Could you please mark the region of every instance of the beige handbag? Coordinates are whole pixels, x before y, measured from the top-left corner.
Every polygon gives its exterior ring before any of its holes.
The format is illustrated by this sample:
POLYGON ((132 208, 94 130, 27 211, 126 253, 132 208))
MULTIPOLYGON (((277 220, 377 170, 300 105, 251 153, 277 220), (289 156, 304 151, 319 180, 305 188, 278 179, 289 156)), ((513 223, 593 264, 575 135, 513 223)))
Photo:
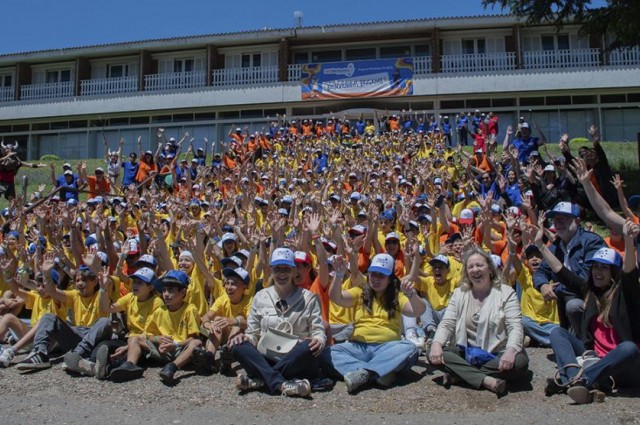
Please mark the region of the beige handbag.
POLYGON ((299 341, 298 337, 292 333, 293 327, 289 321, 283 321, 275 327, 269 327, 265 333, 261 337, 257 345, 258 351, 268 359, 276 362, 280 360, 294 348, 299 341))

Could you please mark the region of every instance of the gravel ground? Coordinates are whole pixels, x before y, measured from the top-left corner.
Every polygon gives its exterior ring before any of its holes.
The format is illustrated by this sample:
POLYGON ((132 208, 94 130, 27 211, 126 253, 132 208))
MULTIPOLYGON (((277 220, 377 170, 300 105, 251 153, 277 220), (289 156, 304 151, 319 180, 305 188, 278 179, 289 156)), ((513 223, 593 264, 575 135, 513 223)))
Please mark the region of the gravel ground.
POLYGON ((303 418, 306 423, 393 424, 408 424, 441 422, 452 423, 520 424, 541 423, 586 424, 640 423, 640 391, 624 392, 614 397, 608 397, 604 404, 573 406, 567 396, 544 397, 543 381, 554 372, 554 365, 547 357, 550 350, 532 347, 529 352, 533 374, 531 383, 512 389, 506 397, 498 400, 492 393, 454 386, 449 391, 432 381, 441 374, 426 368, 423 356, 411 372, 401 377, 398 386, 389 389, 369 388, 349 396, 343 383, 339 381, 332 391, 314 393, 309 399, 289 398, 257 392, 239 394, 235 387, 233 378, 217 375, 208 377, 198 376, 189 371, 180 371, 177 376, 182 378, 176 387, 170 388, 163 385, 157 376, 158 368, 147 369, 144 379, 123 384, 70 375, 62 371, 59 364, 48 370, 22 375, 13 367, 0 370, 1 395, 0 404, 4 423, 18 424, 27 423, 137 424, 148 421, 174 424, 204 422, 220 424, 299 424, 303 418))

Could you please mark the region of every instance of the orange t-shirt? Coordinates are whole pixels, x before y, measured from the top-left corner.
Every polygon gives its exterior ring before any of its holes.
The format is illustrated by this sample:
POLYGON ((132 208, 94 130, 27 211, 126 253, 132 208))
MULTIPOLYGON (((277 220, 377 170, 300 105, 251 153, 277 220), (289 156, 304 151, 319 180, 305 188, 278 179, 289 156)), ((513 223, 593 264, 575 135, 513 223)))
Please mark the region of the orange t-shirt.
POLYGON ((95 176, 88 176, 87 181, 89 186, 90 196, 92 198, 98 196, 103 196, 109 194, 111 188, 110 183, 107 177, 103 177, 99 182, 95 176))

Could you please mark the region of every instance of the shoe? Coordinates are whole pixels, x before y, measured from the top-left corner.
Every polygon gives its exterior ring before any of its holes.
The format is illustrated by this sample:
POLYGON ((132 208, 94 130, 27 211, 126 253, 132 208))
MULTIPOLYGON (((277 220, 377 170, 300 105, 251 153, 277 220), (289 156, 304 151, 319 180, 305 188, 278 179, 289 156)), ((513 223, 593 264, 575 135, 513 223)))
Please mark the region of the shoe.
POLYGON ((191 360, 197 374, 210 375, 217 372, 217 368, 215 364, 215 358, 214 354, 202 348, 196 348, 193 353, 191 360))
POLYGON ((101 345, 98 349, 96 353, 95 374, 95 378, 99 380, 105 379, 107 375, 107 366, 110 364, 109 359, 109 348, 105 345, 101 345))
POLYGON ((371 373, 364 369, 358 369, 344 375, 344 381, 346 385, 348 393, 352 394, 360 387, 368 383, 371 378, 371 373))
POLYGON ((493 378, 495 382, 490 385, 485 385, 485 388, 492 392, 496 394, 498 398, 500 398, 507 394, 507 382, 504 380, 496 378, 493 378))
POLYGON ((544 392, 545 396, 549 397, 557 394, 561 394, 566 392, 566 387, 557 384, 556 380, 553 378, 547 378, 546 381, 544 388, 544 392))
POLYGON ((525 347, 529 347, 531 343, 531 338, 527 335, 524 336, 523 345, 525 347))
POLYGON ((67 366, 67 371, 75 372, 87 376, 95 376, 95 363, 81 357, 79 353, 73 352, 69 352, 64 355, 64 362, 67 366))
POLYGON ((393 386, 396 383, 397 379, 397 375, 393 372, 392 372, 380 377, 379 377, 375 379, 375 383, 380 386, 386 388, 393 386))
POLYGON ((295 380, 289 380, 282 383, 281 387, 281 391, 282 395, 290 397, 308 397, 311 393, 311 386, 310 382, 306 379, 301 380, 297 379, 295 380))
POLYGON ((226 346, 228 345, 223 345, 220 350, 219 367, 221 375, 229 376, 232 372, 233 354, 231 350, 226 346))
POLYGON ((144 369, 130 362, 126 362, 118 367, 111 370, 109 377, 111 381, 116 382, 124 382, 142 378, 144 371, 144 369))
POLYGON ((5 368, 9 367, 12 362, 12 361, 15 356, 15 351, 13 348, 9 347, 2 351, 0 355, 0 367, 4 367, 5 368))
POLYGON ((166 364, 159 373, 160 378, 165 385, 174 385, 177 381, 174 376, 178 369, 175 363, 171 362, 166 364))
POLYGON ((425 354, 429 352, 435 336, 435 329, 429 329, 426 333, 426 338, 425 345, 424 350, 425 348, 425 354))
POLYGON ((417 331, 416 328, 412 327, 405 330, 405 340, 412 342, 417 348, 422 349, 424 348, 425 340, 425 338, 419 336, 417 331))
POLYGON ((581 385, 577 385, 568 389, 567 393, 572 400, 577 404, 589 404, 593 402, 604 402, 605 398, 605 393, 599 390, 595 389, 590 390, 586 387, 581 385))
POLYGON ((39 370, 47 369, 51 367, 51 362, 50 364, 49 358, 46 354, 37 352, 33 352, 21 362, 16 365, 16 369, 20 371, 24 371, 39 370))
POLYGON ((252 378, 246 375, 242 374, 237 376, 236 381, 236 386, 238 390, 243 391, 248 391, 257 390, 261 389, 264 385, 263 381, 256 378, 252 378))

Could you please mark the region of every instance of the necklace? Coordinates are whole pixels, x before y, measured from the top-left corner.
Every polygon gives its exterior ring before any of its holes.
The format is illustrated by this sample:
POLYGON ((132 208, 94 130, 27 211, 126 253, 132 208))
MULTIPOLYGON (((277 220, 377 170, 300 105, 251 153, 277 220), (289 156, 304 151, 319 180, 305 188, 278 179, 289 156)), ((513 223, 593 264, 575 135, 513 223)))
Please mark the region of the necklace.
POLYGON ((474 312, 472 317, 473 321, 478 322, 480 317, 480 312, 482 308, 484 305, 486 299, 486 295, 485 297, 481 299, 477 298, 472 294, 472 298, 473 302, 474 312))

